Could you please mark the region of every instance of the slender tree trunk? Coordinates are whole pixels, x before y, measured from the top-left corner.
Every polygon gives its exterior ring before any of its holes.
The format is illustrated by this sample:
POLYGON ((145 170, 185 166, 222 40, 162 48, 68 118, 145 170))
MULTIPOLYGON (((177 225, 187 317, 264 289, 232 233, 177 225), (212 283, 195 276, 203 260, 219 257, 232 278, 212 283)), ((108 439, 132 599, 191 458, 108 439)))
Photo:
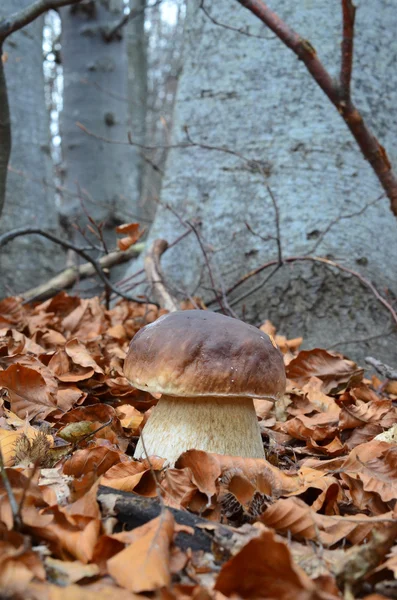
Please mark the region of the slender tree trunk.
POLYGON ((139 217, 139 155, 135 148, 121 145, 105 143, 100 137, 112 140, 127 140, 129 125, 128 72, 127 49, 125 26, 121 26, 124 4, 122 0, 98 0, 62 10, 62 60, 64 71, 64 101, 61 120, 64 166, 64 185, 77 195, 64 197, 62 207, 62 222, 68 229, 72 238, 78 238, 73 223, 84 229, 89 222, 87 214, 98 223, 105 222, 105 239, 111 248, 115 243, 114 226, 139 217), (76 126, 79 122, 97 137, 90 136, 76 126))
MULTIPOLYGON (((7 179, 6 198, 0 224, 0 233, 19 227, 36 225, 56 233, 58 228, 58 215, 52 187, 52 171, 49 146, 49 123, 44 94, 42 42, 43 16, 22 30, 15 32, 3 45, 4 72, 7 83, 13 142, 7 179)), ((0 297, 22 291, 51 277, 64 261, 62 253, 55 251, 51 242, 37 238, 20 238, 0 253, 0 297)), ((0 188, 5 186, 5 170, 11 141, 9 135, 5 82, 1 73, 0 78, 0 130, 2 151, 0 155, 0 188)), ((1 14, 11 14, 30 4, 25 0, 3 0, 1 4, 1 14)))
MULTIPOLYGON (((219 288, 227 289, 246 273, 271 260, 278 260, 278 225, 283 257, 308 254, 328 257, 370 279, 392 304, 396 295, 397 229, 387 198, 377 199, 383 191, 369 164, 364 159, 345 123, 298 59, 261 22, 235 2, 223 0, 213 3, 196 0, 189 1, 185 29, 185 59, 176 102, 173 138, 174 144, 186 144, 188 138, 199 145, 170 150, 161 198, 163 206, 158 210, 149 241, 159 236, 172 242, 183 230, 180 219, 197 219, 201 224, 198 229, 213 268, 213 277, 219 288), (268 186, 278 207, 276 211, 268 186), (210 146, 229 151, 210 150, 210 146)), ((354 276, 319 263, 303 262, 286 263, 261 289, 241 300, 237 298, 264 280, 270 271, 265 271, 236 289, 228 298, 236 313, 256 323, 268 318, 292 337, 304 335, 306 347, 339 345, 335 348, 362 359, 368 351, 390 363, 397 360, 396 334, 387 335, 393 324, 390 314, 354 276), (368 342, 350 343, 365 338, 368 342)), ((354 101, 388 153, 392 163, 397 164, 395 138, 397 130, 397 47, 395 40, 397 13, 388 0, 369 0, 357 8, 355 53, 352 87, 354 101)), ((300 3, 292 0, 280 0, 272 7, 306 40, 312 44, 333 77, 339 75, 342 28, 340 4, 326 1, 300 3)), ((213 297, 212 286, 196 236, 192 234, 165 254, 162 263, 168 284, 192 293, 196 289, 209 303, 213 297), (203 267, 207 278, 201 280, 203 267)))
MULTIPOLYGON (((0 46, 0 217, 1 215, 5 201, 6 187, 8 164, 11 152, 11 125, 8 98, 8 94, 2 57, 2 50, 0 46)), ((6 55, 4 55, 4 60, 6 60, 6 55)))
MULTIPOLYGON (((148 94, 147 77, 147 41, 145 31, 145 12, 146 0, 130 0, 130 13, 131 17, 126 27, 128 62, 128 99, 130 115, 130 128, 133 140, 141 144, 145 144, 146 132, 147 94, 148 94)), ((142 196, 142 191, 145 167, 145 163, 140 152, 136 158, 138 172, 137 181, 139 196, 139 215, 145 217, 150 217, 151 207, 144 204, 142 196)))

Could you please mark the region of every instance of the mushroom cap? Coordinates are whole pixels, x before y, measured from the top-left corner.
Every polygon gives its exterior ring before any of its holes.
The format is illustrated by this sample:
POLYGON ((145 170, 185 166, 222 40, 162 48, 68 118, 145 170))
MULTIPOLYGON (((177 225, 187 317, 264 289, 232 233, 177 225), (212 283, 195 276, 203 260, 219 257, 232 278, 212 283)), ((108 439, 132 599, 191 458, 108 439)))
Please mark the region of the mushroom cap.
POLYGON ((286 378, 283 357, 273 339, 260 330, 239 320, 212 312, 199 310, 188 310, 169 313, 141 329, 132 339, 124 366, 125 375, 134 387, 155 394, 184 397, 216 396, 251 397, 277 399, 285 392, 286 378))

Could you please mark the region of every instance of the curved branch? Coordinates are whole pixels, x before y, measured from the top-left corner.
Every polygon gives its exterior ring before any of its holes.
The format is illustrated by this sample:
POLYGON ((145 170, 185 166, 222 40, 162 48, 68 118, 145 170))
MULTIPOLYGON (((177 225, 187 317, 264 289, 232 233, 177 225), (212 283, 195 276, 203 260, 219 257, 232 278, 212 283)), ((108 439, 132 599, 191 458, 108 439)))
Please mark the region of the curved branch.
POLYGON ((68 5, 77 4, 83 0, 36 0, 35 2, 19 11, 0 20, 0 43, 4 41, 9 35, 31 23, 45 12, 52 9, 56 10, 61 7, 68 5))
POLYGON ((164 280, 164 276, 161 268, 160 261, 162 255, 168 248, 168 242, 163 239, 155 239, 146 256, 144 262, 146 274, 155 294, 158 299, 161 306, 170 312, 176 311, 180 309, 176 300, 167 289, 164 280))
POLYGON ((7 175, 7 169, 11 151, 11 124, 7 89, 2 56, 1 43, 0 46, 0 214, 1 216, 5 200, 7 175))
POLYGON ((23 228, 15 229, 0 236, 0 248, 4 246, 15 238, 25 235, 35 234, 46 238, 66 249, 72 250, 82 257, 93 266, 96 272, 105 285, 113 292, 117 295, 127 300, 142 304, 150 303, 159 306, 159 304, 148 299, 143 299, 130 296, 112 284, 105 274, 99 261, 96 260, 89 255, 86 250, 82 249, 66 240, 63 240, 52 234, 39 228, 28 228, 23 228))

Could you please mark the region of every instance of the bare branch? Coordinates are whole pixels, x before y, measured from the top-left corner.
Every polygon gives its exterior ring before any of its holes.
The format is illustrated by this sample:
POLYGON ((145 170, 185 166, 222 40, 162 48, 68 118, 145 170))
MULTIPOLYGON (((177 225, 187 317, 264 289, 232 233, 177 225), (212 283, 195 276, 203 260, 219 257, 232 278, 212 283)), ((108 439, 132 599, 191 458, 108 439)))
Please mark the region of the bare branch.
MULTIPOLYGON (((386 151, 367 126, 358 110, 351 100, 342 99, 341 85, 334 81, 319 59, 315 49, 308 40, 303 38, 286 24, 261 0, 236 0, 243 6, 249 10, 271 29, 287 47, 291 49, 303 63, 316 82, 339 112, 355 139, 364 157, 371 165, 390 201, 393 214, 397 217, 397 179, 393 171, 386 151)), ((350 88, 350 84, 352 57, 348 53, 353 50, 353 40, 351 40, 351 47, 346 44, 347 48, 343 61, 344 67, 343 83, 346 93, 350 88)), ((351 15, 350 2, 346 0, 346 5, 349 12, 345 20, 347 40, 350 29, 353 36, 354 16, 351 15)))
POLYGON ((178 302, 172 296, 167 289, 164 282, 164 276, 161 268, 160 261, 161 256, 168 248, 168 241, 161 239, 155 239, 144 261, 147 277, 153 289, 154 294, 158 300, 161 307, 171 312, 179 310, 178 302))
POLYGON ((231 31, 233 31, 245 36, 254 38, 258 39, 271 40, 276 38, 272 37, 268 37, 254 34, 250 33, 247 29, 239 28, 220 22, 213 17, 205 6, 204 1, 205 0, 201 0, 200 7, 203 12, 208 19, 215 25, 231 31))
POLYGON ((343 30, 341 65, 340 80, 340 91, 341 99, 347 103, 350 99, 350 89, 353 61, 354 28, 354 26, 356 9, 351 0, 342 0, 343 30))
POLYGON ((188 226, 191 228, 196 237, 203 255, 208 271, 212 287, 214 289, 219 305, 221 309, 224 314, 228 314, 227 308, 222 300, 222 296, 218 294, 214 279, 210 262, 207 253, 200 236, 198 231, 195 225, 188 221, 187 222, 188 226))
MULTIPOLYGON (((79 280, 85 279, 95 274, 95 267, 90 263, 84 263, 77 267, 71 267, 66 269, 45 283, 29 290, 21 294, 25 302, 30 302, 37 299, 44 300, 56 295, 60 290, 69 289, 79 280)), ((118 251, 112 252, 101 258, 99 262, 103 269, 111 268, 113 266, 124 263, 137 256, 144 250, 144 243, 139 243, 132 246, 124 252, 118 251)))
POLYGON ((93 258, 84 250, 68 241, 63 240, 52 234, 39 228, 26 228, 15 229, 0 236, 0 248, 16 238, 25 235, 35 234, 46 238, 66 249, 72 250, 82 257, 93 266, 95 271, 106 286, 108 286, 113 293, 125 299, 141 304, 145 304, 150 303, 158 306, 158 304, 146 298, 147 299, 133 297, 126 294, 114 285, 106 276, 99 261, 93 258))
POLYGON ((15 13, 0 20, 0 45, 9 35, 31 23, 45 12, 52 9, 56 10, 61 7, 80 3, 83 0, 36 0, 35 2, 15 13))
MULTIPOLYGON (((340 271, 348 273, 358 279, 364 287, 370 290, 375 297, 389 312, 396 326, 397 326, 397 313, 391 304, 381 295, 372 282, 367 279, 358 272, 353 270, 327 258, 311 256, 292 256, 283 259, 283 266, 296 262, 313 262, 323 264, 331 268, 335 268, 340 271)), ((228 296, 231 293, 252 277, 271 267, 279 265, 278 259, 274 259, 254 269, 245 275, 225 292, 228 296)), ((215 298, 206 304, 209 306, 218 300, 215 298)), ((255 287, 250 293, 244 295, 245 298, 255 291, 255 287)))
POLYGON ((266 188, 271 198, 274 207, 275 215, 276 235, 276 239, 278 254, 279 266, 281 266, 283 262, 282 250, 280 225, 279 210, 277 202, 275 197, 270 187, 266 185, 266 188))
POLYGON ((375 368, 377 372, 387 379, 392 380, 397 380, 397 369, 395 369, 386 364, 385 364, 378 360, 372 357, 365 358, 365 363, 369 364, 375 368))

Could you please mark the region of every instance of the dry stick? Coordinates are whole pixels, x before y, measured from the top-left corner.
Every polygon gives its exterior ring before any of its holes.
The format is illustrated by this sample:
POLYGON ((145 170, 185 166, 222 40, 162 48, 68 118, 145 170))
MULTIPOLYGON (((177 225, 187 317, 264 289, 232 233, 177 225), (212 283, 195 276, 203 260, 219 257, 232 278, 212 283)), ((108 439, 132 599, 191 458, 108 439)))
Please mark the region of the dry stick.
POLYGON ((261 0, 236 0, 243 6, 249 10, 271 29, 287 47, 291 49, 303 63, 316 82, 339 112, 355 139, 364 157, 371 165, 390 201, 393 214, 397 217, 397 179, 393 172, 386 152, 367 126, 358 110, 350 98, 350 81, 351 77, 354 27, 354 11, 350 0, 342 0, 344 27, 343 25, 344 40, 342 52, 341 82, 335 82, 319 59, 315 50, 308 40, 303 38, 285 23, 261 0))
MULTIPOLYGON (((377 299, 390 313, 396 326, 397 324, 397 313, 391 305, 378 291, 372 283, 358 272, 343 266, 338 263, 322 257, 304 256, 293 256, 289 257, 283 258, 283 265, 296 262, 307 262, 309 261, 324 264, 329 267, 333 267, 339 270, 347 273, 357 278, 365 288, 369 288, 377 299)), ((279 264, 278 258, 264 264, 254 269, 245 275, 225 292, 228 295, 252 277, 258 274, 268 268, 279 264)), ((215 298, 206 304, 211 305, 217 300, 215 298)), ((245 295, 245 297, 252 293, 252 289, 251 292, 245 295)))
POLYGON ((164 308, 170 312, 175 312, 180 308, 176 299, 170 294, 165 285, 164 278, 160 263, 160 259, 162 255, 168 248, 168 242, 163 239, 155 239, 145 258, 144 263, 146 274, 154 294, 162 308, 164 308))
POLYGON ((84 250, 79 247, 48 232, 39 228, 35 228, 25 228, 15 229, 0 236, 0 248, 14 239, 23 235, 36 234, 46 238, 63 247, 72 250, 81 256, 94 267, 94 269, 104 283, 106 285, 117 295, 125 299, 141 304, 145 304, 150 303, 158 306, 157 302, 152 302, 147 298, 145 299, 133 297, 126 294, 112 284, 103 271, 100 262, 93 258, 84 250))
MULTIPOLYGON (((37 299, 44 300, 50 298, 63 289, 68 289, 72 287, 76 281, 85 279, 95 274, 95 267, 90 263, 85 263, 77 267, 73 267, 67 268, 57 275, 46 282, 21 294, 25 302, 29 302, 37 299)), ((139 243, 132 246, 124 252, 120 251, 114 251, 98 260, 102 268, 110 268, 128 261, 137 256, 145 249, 145 243, 139 243)))
POLYGON ((14 495, 8 476, 5 466, 2 451, 0 446, 0 475, 3 482, 4 488, 8 497, 10 504, 11 511, 13 519, 13 525, 16 530, 20 530, 22 526, 22 521, 20 515, 19 507, 14 495))
POLYGON ((397 380, 397 370, 390 366, 372 357, 368 357, 364 359, 366 363, 369 364, 375 368, 377 372, 387 379, 392 380, 397 380))

